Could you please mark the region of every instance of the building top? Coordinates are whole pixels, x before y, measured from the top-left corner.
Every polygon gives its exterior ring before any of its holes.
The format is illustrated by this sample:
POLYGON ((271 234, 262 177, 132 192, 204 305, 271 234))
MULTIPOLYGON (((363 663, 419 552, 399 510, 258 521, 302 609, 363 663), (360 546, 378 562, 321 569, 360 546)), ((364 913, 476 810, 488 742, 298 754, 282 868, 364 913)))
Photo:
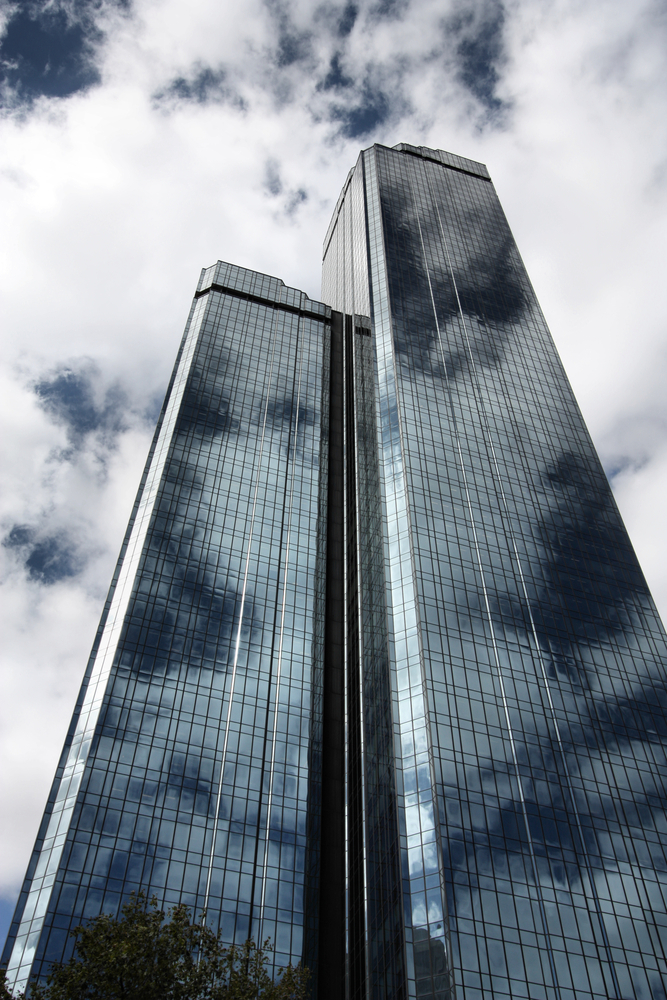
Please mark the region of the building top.
POLYGON ((443 150, 420 146, 416 146, 406 143, 397 143, 392 149, 418 156, 424 159, 435 161, 456 170, 462 171, 487 180, 491 179, 486 165, 443 150))
MULTIPOLYGON (((415 156, 441 164, 446 167, 488 181, 492 180, 485 164, 439 149, 422 146, 416 146, 406 143, 399 143, 391 147, 385 147, 380 144, 375 144, 376 147, 387 149, 415 156)), ((352 167, 349 172, 335 206, 323 244, 323 257, 325 256, 338 216, 342 204, 345 198, 349 184, 356 168, 352 167)))
POLYGON ((246 298, 269 304, 274 304, 295 311, 311 314, 324 319, 331 317, 331 307, 309 298, 304 292, 286 285, 281 279, 218 260, 215 265, 202 269, 197 289, 196 295, 200 295, 213 288, 238 294, 246 298))

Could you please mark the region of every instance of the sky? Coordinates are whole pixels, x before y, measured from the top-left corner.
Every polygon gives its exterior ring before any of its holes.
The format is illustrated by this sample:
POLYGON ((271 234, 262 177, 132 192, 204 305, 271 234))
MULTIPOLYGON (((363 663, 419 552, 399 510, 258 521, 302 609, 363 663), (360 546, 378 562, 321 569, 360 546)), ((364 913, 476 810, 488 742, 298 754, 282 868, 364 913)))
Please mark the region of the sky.
POLYGON ((2 348, 0 370, 0 937, 4 939, 59 755, 200 269, 222 259, 273 275, 319 299, 321 244, 340 189, 361 148, 405 142, 445 149, 487 163, 659 608, 667 617, 667 283, 665 279, 667 200, 667 3, 663 0, 330 0, 68 0, 0 1, 0 286, 2 348))

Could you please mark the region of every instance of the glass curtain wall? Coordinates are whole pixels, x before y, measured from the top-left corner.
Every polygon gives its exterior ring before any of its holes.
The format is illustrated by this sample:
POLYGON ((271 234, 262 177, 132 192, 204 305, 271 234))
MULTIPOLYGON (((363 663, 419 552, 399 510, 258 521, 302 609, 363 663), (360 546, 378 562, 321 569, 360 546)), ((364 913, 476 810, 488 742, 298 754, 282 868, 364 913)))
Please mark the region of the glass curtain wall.
MULTIPOLYGON (((665 634, 485 166, 447 153, 403 144, 393 149, 376 146, 362 153, 339 202, 325 244, 322 297, 334 307, 354 311, 364 283, 348 276, 366 273, 373 330, 380 502, 385 556, 388 680, 393 696, 394 784, 400 844, 406 987, 409 996, 485 1000, 506 996, 571 1000, 666 997, 667 875, 665 634)), ((366 878, 375 862, 368 851, 366 878)))
POLYGON ((318 528, 326 518, 328 407, 326 396, 331 310, 276 279, 219 262, 203 272, 84 684, 4 955, 17 986, 71 952, 70 928, 101 912, 116 913, 131 891, 142 890, 165 906, 186 902, 229 942, 273 940, 275 968, 302 959, 309 788, 316 785, 317 691, 322 671, 325 536, 318 528))

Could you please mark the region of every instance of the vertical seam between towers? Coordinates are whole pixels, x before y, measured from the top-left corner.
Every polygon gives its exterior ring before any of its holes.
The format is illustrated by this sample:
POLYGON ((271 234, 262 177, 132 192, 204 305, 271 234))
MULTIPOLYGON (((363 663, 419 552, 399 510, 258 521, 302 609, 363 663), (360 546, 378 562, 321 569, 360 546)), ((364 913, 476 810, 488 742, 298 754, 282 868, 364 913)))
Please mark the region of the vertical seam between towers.
POLYGON ((345 313, 352 316, 352 321, 354 326, 353 319, 356 307, 355 269, 354 264, 354 221, 352 199, 352 187, 353 173, 350 179, 349 194, 350 201, 349 210, 349 270, 351 289, 351 308, 349 308, 346 294, 345 313))
POLYGON ((529 826, 522 779, 520 774, 513 727, 511 721, 505 687, 491 612, 485 575, 483 567, 461 446, 458 425, 453 405, 450 381, 447 372, 445 355, 424 245, 422 231, 417 209, 416 216, 427 279, 440 350, 442 357, 459 462, 463 481, 479 573, 481 578, 486 614, 491 634, 491 638, 499 683, 519 794, 540 911, 556 995, 560 998, 560 992, 544 904, 539 879, 531 832, 529 826))
MULTIPOLYGON (((431 191, 443 244, 447 258, 460 316, 468 354, 474 378, 473 385, 479 411, 482 417, 487 446, 491 454, 495 475, 503 505, 510 539, 525 601, 528 612, 532 635, 548 700, 551 718, 563 764, 574 816, 581 843, 595 907, 604 943, 605 951, 617 997, 621 996, 620 987, 612 956, 590 860, 583 833, 583 828, 575 797, 565 751, 552 697, 546 669, 538 637, 515 535, 488 419, 478 385, 478 374, 471 347, 466 323, 460 300, 457 285, 437 203, 431 191)), ((427 183, 431 188, 427 174, 427 183)))
MULTIPOLYGON (((266 872, 269 840, 271 811, 273 802, 273 789, 275 773, 275 760, 280 688, 282 673, 282 658, 286 601, 291 535, 295 472, 296 449, 298 440, 298 420, 300 403, 303 356, 303 339, 300 318, 297 329, 298 347, 298 379, 296 417, 293 441, 293 448, 287 532, 284 562, 283 590, 280 623, 280 632, 276 678, 274 718, 272 737, 271 760, 269 774, 269 794, 267 800, 266 824, 265 831, 264 869, 266 872)), ((262 881, 262 889, 260 905, 260 927, 262 931, 259 936, 261 944, 263 936, 264 914, 267 879, 265 875, 262 881)), ((289 461, 289 441, 288 443, 288 463, 289 461)))
MULTIPOLYGON (((351 849, 351 841, 354 831, 350 816, 353 784, 350 779, 350 764, 351 760, 350 737, 351 724, 350 695, 351 674, 350 665, 350 622, 349 607, 350 585, 349 558, 349 537, 351 517, 349 507, 349 489, 350 481, 349 458, 350 454, 349 399, 351 391, 348 378, 349 352, 346 318, 347 314, 343 311, 342 322, 343 454, 344 563, 344 693, 345 719, 345 814, 346 836, 345 844, 346 858, 346 931, 347 993, 350 1000, 355 1000, 351 993, 354 967, 352 959, 356 954, 356 940, 352 936, 354 901, 351 894, 351 874, 356 860, 351 849)), ((345 268, 345 242, 343 233, 343 268, 345 268)))
POLYGON ((323 416, 326 409, 326 426, 321 423, 322 443, 326 451, 326 506, 317 508, 325 517, 326 532, 323 589, 319 594, 323 601, 321 667, 322 680, 320 714, 316 724, 321 720, 320 767, 311 777, 319 783, 318 838, 311 850, 317 850, 319 895, 314 909, 317 914, 317 942, 316 995, 322 1000, 340 1000, 341 988, 345 985, 347 896, 346 888, 345 731, 345 615, 344 464, 343 361, 344 315, 337 309, 332 314, 329 337, 323 352, 324 369, 323 416))
POLYGON ((277 337, 277 327, 279 308, 274 308, 271 357, 262 424, 260 444, 257 455, 257 469, 250 526, 247 545, 237 635, 235 645, 227 715, 226 719, 218 787, 214 817, 203 910, 203 920, 208 905, 215 852, 218 836, 218 827, 228 743, 229 739, 229 732, 238 664, 238 659, 245 606, 247 585, 258 495, 260 483, 269 400, 272 381, 277 337))
POLYGON ((348 427, 347 400, 349 389, 346 376, 347 368, 347 352, 345 322, 345 311, 341 318, 342 359, 342 421, 343 425, 342 442, 342 494, 343 516, 343 683, 344 729, 343 739, 344 769, 345 855, 345 958, 346 962, 345 979, 346 1000, 349 1000, 351 972, 350 921, 350 823, 349 736, 350 718, 348 693, 349 687, 349 619, 348 606, 349 590, 348 553, 348 535, 349 515, 347 499, 348 481, 348 427))
POLYGON ((345 318, 346 346, 349 342, 351 382, 350 388, 352 425, 350 429, 352 458, 354 475, 354 496, 356 587, 356 610, 358 626, 357 644, 358 662, 359 730, 360 754, 362 854, 364 937, 364 957, 366 984, 366 992, 370 984, 370 971, 368 911, 367 832, 366 810, 367 800, 366 777, 366 750, 365 731, 363 630, 361 546, 360 531, 359 469, 357 439, 358 422, 357 393, 357 363, 354 324, 354 314, 345 318))

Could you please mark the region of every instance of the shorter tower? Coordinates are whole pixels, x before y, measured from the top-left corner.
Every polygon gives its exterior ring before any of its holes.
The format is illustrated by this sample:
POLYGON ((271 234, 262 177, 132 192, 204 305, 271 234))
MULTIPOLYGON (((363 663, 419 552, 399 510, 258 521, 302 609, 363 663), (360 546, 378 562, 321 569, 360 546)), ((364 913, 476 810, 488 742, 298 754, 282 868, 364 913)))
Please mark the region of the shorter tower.
MULTIPOLYGON (((326 610, 330 358, 333 316, 340 343, 343 317, 275 278, 220 262, 202 272, 67 739, 5 949, 10 979, 20 985, 72 952, 69 930, 90 916, 118 910, 131 891, 141 889, 165 906, 186 903, 232 942, 273 940, 275 967, 302 960, 308 919, 317 950, 319 852, 325 629, 343 628, 340 601, 333 626, 326 610), (312 875, 307 916, 307 871, 312 875)), ((337 799, 338 896, 344 893, 343 747, 339 748, 337 799)), ((344 906, 341 902, 337 949, 344 964, 344 906)), ((336 648, 341 672, 343 641, 330 634, 327 656, 336 648)), ((344 712, 334 709, 326 714, 341 728, 344 712)), ((334 787, 329 763, 328 798, 334 787)))

